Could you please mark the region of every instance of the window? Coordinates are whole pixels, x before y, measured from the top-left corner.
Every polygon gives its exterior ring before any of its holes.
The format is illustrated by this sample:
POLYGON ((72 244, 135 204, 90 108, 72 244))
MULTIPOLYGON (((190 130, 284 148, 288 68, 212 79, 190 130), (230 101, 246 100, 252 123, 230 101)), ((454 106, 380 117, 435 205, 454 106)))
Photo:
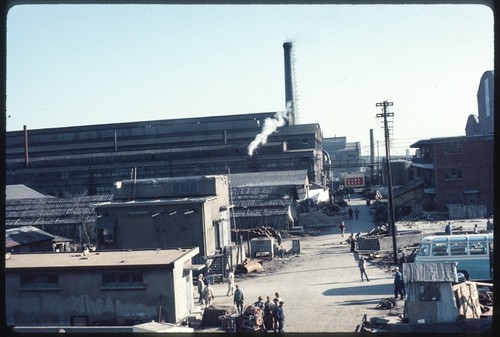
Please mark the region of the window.
POLYGON ((107 243, 111 243, 114 242, 114 236, 115 238, 114 231, 115 233, 114 228, 107 228, 103 229, 103 242, 107 243))
POLYGON ((443 256, 448 255, 448 245, 445 241, 444 243, 438 242, 436 242, 432 244, 432 255, 435 256, 443 256))
POLYGON ((446 181, 447 180, 463 179, 462 178, 462 169, 457 167, 452 167, 450 168, 446 168, 444 173, 446 181))
POLYGON ((58 274, 54 273, 22 273, 20 276, 20 283, 21 289, 40 290, 55 289, 59 289, 58 274))
POLYGON ((439 301, 440 299, 440 291, 439 284, 431 283, 422 283, 419 287, 419 297, 421 301, 439 301))
POLYGON ((466 238, 450 238, 450 254, 453 255, 467 255, 467 243, 466 238))
POLYGON ((470 255, 486 255, 487 253, 487 244, 486 240, 477 240, 471 239, 469 242, 469 249, 470 255))
POLYGON ((430 252, 430 245, 428 244, 420 244, 418 252, 419 257, 420 256, 429 256, 430 252))
POLYGON ((135 288, 137 287, 142 288, 146 285, 144 285, 142 272, 134 271, 111 271, 109 272, 103 272, 102 277, 103 283, 103 287, 112 288, 135 288))
POLYGON ((461 143, 459 142, 454 142, 450 143, 447 143, 443 145, 443 153, 446 155, 452 154, 456 154, 461 153, 461 143))

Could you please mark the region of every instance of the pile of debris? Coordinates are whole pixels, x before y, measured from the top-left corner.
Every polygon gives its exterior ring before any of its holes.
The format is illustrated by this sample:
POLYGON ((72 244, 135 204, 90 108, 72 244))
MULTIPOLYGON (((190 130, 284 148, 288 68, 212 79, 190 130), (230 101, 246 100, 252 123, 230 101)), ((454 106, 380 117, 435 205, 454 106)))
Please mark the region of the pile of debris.
POLYGON ((252 332, 252 333, 259 332, 265 332, 263 317, 263 312, 259 307, 252 305, 248 305, 245 309, 242 315, 236 314, 226 314, 218 317, 222 322, 222 329, 227 332, 239 333, 252 332))
POLYGON ((237 238, 241 236, 243 237, 243 239, 248 241, 254 238, 260 238, 264 237, 269 238, 274 237, 277 241, 278 245, 281 245, 282 236, 281 236, 280 232, 272 227, 262 226, 261 227, 246 229, 233 229, 231 230, 233 238, 233 242, 238 242, 237 238))
POLYGON ((448 219, 448 214, 447 212, 427 211, 419 211, 421 212, 412 213, 405 216, 400 219, 402 221, 417 221, 421 220, 430 221, 437 221, 444 220, 448 219))
POLYGON ((323 210, 317 210, 312 212, 304 213, 299 214, 299 224, 305 228, 307 227, 309 228, 314 227, 316 228, 321 227, 333 227, 335 222, 340 222, 343 220, 337 216, 330 216, 326 214, 323 210))
POLYGON ((254 272, 260 273, 258 272, 264 272, 264 268, 261 260, 254 260, 247 258, 242 262, 242 263, 237 265, 236 269, 236 273, 242 274, 246 274, 254 272))

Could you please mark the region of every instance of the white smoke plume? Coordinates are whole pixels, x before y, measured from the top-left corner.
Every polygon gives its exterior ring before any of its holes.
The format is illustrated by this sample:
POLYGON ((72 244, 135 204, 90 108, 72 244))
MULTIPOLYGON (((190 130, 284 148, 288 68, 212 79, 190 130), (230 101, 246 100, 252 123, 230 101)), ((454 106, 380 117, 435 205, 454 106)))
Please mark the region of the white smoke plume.
POLYGON ((287 104, 287 112, 279 111, 275 114, 274 118, 266 118, 263 125, 262 130, 248 146, 248 155, 252 156, 254 152, 260 144, 261 145, 266 144, 268 136, 276 131, 278 127, 284 126, 288 117, 288 111, 291 107, 291 104, 287 104))

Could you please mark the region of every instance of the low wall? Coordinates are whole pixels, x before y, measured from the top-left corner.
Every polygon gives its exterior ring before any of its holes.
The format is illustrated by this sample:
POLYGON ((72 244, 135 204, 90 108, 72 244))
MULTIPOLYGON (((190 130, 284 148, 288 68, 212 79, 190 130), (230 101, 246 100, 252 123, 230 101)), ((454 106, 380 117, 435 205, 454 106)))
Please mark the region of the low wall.
MULTIPOLYGON (((380 237, 360 237, 358 243, 358 250, 386 251, 390 251, 393 250, 393 239, 391 235, 380 237)), ((396 237, 396 243, 398 247, 410 246, 415 245, 419 243, 423 237, 423 233, 420 231, 412 231, 406 232, 398 233, 396 237)))

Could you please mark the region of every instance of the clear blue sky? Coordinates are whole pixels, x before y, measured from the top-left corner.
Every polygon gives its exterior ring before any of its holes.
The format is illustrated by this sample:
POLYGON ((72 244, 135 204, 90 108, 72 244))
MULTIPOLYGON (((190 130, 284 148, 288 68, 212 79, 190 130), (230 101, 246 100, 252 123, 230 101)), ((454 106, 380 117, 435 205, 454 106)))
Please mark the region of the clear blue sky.
POLYGON ((10 9, 7 19, 7 130, 22 130, 24 124, 30 129, 133 121, 277 111, 285 110, 283 42, 291 41, 294 47, 298 101, 299 123, 319 123, 325 137, 346 136, 349 142, 360 141, 365 154, 369 148, 369 130, 373 128, 375 140, 383 141, 382 120, 374 116, 381 111, 374 104, 387 100, 393 102, 392 154, 404 154, 408 145, 422 138, 464 135, 467 116, 477 113, 476 96, 480 78, 485 70, 493 70, 494 54, 493 13, 488 7, 480 5, 132 5, 22 5, 10 9))

